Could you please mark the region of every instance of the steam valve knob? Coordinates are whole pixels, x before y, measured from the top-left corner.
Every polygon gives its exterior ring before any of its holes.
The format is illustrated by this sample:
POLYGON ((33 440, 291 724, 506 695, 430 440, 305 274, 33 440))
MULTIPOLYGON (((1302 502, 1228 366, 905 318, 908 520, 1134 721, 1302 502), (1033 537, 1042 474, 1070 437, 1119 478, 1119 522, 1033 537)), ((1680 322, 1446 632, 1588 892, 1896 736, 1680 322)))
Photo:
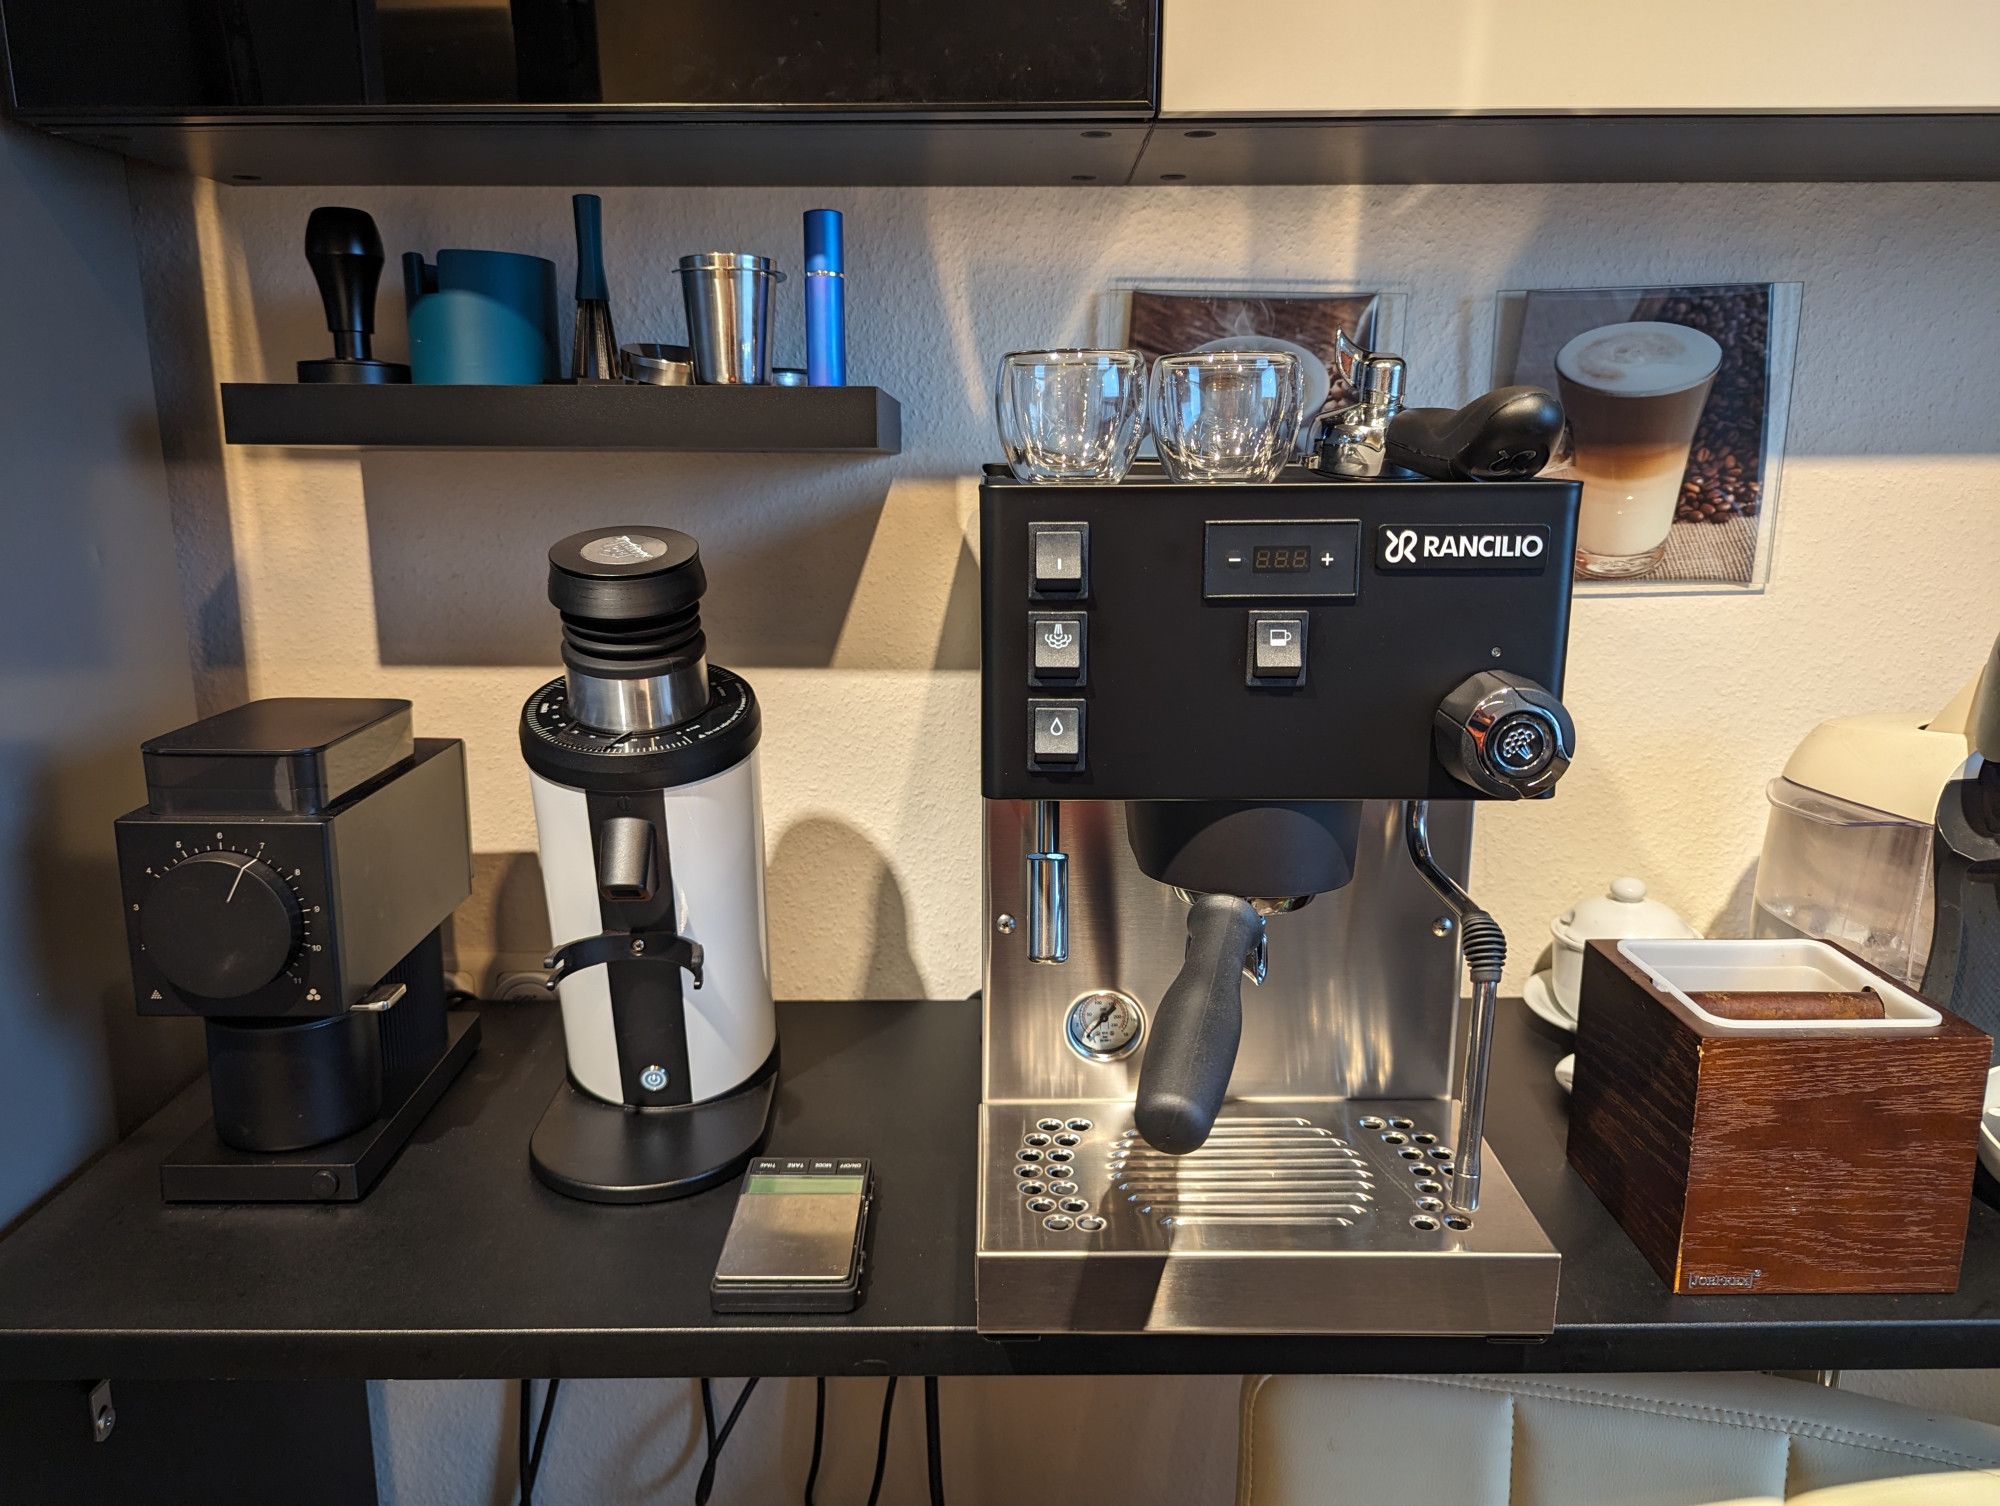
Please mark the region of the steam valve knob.
POLYGON ((1453 777, 1491 797, 1515 799, 1547 795, 1569 766, 1575 747, 1575 725, 1559 699, 1531 680, 1502 671, 1485 671, 1468 678, 1444 699, 1435 715, 1434 738, 1439 760, 1453 777))

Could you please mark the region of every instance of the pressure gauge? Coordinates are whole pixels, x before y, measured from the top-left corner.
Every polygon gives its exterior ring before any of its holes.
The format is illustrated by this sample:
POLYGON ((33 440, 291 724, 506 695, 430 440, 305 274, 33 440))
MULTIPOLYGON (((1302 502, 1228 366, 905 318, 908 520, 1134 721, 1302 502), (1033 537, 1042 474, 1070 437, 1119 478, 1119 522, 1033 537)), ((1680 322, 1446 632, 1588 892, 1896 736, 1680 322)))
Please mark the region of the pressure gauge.
POLYGON ((1072 1048, 1090 1061, 1113 1062, 1128 1055, 1138 1046, 1143 1031, 1144 1014, 1137 1001, 1122 992, 1106 990, 1088 993, 1078 998, 1069 1009, 1066 1025, 1067 1039, 1072 1048))

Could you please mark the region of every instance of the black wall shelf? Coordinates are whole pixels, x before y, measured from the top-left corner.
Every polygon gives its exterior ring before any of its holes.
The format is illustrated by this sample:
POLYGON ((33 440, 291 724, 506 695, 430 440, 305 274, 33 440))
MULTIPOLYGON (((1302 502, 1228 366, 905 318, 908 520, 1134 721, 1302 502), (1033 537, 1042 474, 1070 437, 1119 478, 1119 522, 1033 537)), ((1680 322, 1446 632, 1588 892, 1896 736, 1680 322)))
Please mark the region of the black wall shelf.
POLYGON ((634 384, 509 386, 281 384, 222 384, 224 435, 230 444, 440 449, 663 450, 748 453, 813 452, 889 455, 900 452, 900 405, 894 397, 876 387, 693 386, 669 388, 634 384))

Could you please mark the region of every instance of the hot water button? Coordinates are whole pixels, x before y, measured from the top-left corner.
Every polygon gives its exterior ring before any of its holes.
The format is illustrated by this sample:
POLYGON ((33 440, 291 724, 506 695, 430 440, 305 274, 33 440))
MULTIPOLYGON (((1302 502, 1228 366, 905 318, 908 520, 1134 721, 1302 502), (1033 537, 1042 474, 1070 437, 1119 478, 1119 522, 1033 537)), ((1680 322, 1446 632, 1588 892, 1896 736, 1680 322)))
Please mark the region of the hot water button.
POLYGON ((1051 771, 1076 771, 1084 766, 1084 703, 1080 701, 1032 700, 1030 704, 1032 728, 1029 764, 1031 769, 1051 771))

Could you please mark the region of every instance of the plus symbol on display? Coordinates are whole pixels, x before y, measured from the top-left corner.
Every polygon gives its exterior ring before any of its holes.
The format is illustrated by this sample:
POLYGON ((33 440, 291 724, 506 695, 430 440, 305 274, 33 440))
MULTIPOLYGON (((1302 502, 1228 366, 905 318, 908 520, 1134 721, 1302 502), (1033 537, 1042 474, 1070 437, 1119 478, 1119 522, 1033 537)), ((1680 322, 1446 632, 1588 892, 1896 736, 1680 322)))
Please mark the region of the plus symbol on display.
POLYGON ((1320 562, 1323 567, 1331 567, 1335 560, 1334 553, 1330 552, 1323 552, 1320 558, 1320 562))

